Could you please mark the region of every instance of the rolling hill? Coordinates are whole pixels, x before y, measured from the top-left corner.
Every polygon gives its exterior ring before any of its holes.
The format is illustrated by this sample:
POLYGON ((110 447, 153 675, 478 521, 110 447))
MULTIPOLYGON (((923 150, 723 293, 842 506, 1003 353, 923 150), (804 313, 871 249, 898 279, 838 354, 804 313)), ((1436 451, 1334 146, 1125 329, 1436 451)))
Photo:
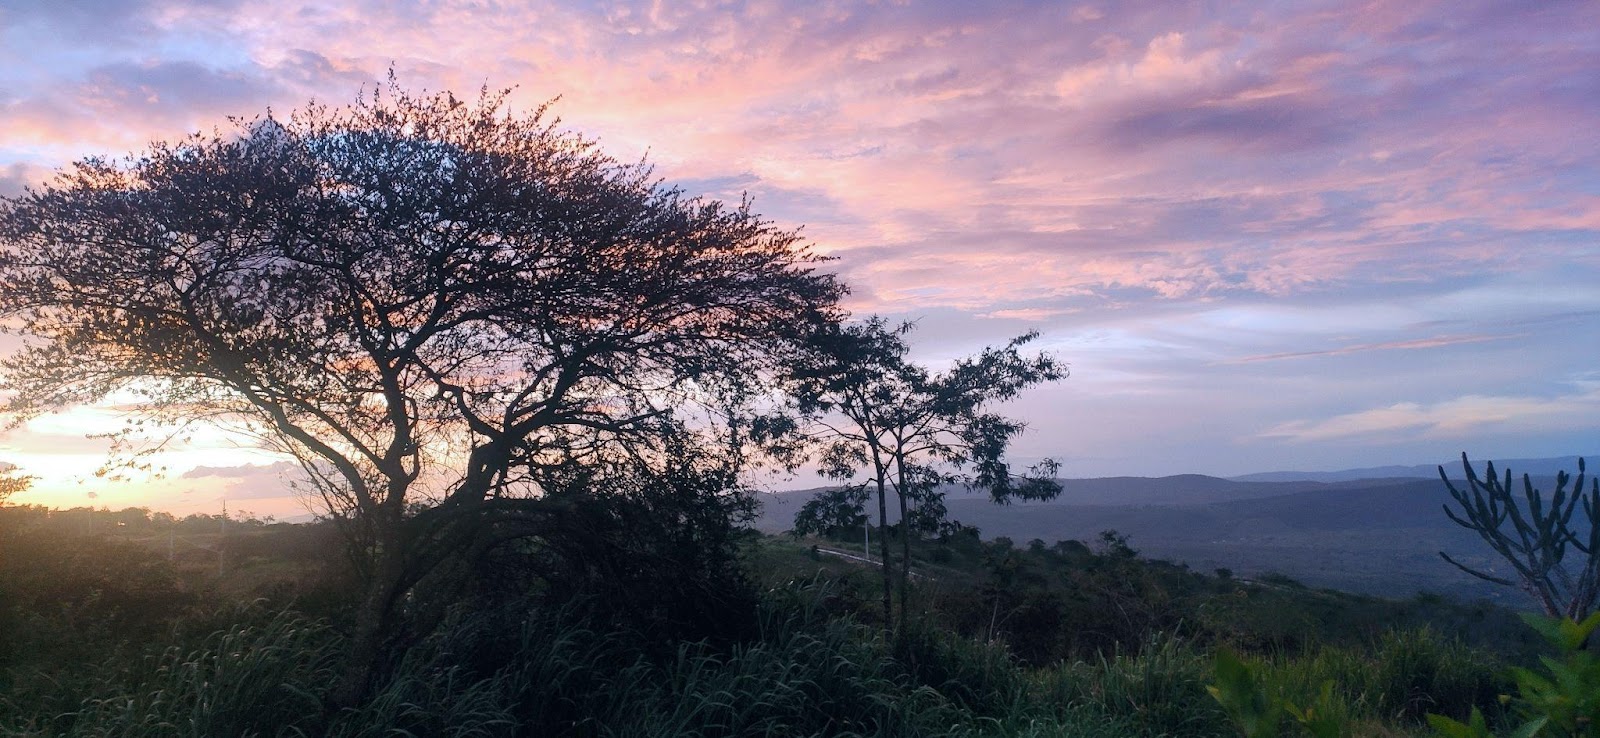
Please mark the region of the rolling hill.
MULTIPOLYGON (((1386 477, 1343 479, 1344 472, 1324 472, 1326 479, 1286 479, 1283 472, 1227 479, 1192 474, 1156 478, 1124 477, 1063 480, 1063 494, 1053 501, 995 505, 985 496, 957 488, 946 489, 950 518, 978 528, 985 539, 1005 537, 1018 541, 1096 540, 1102 530, 1118 530, 1145 556, 1182 562, 1199 570, 1226 568, 1248 577, 1277 572, 1315 586, 1398 598, 1430 591, 1463 599, 1484 598, 1519 606, 1524 596, 1515 590, 1490 584, 1457 570, 1437 555, 1442 550, 1466 564, 1504 575, 1504 568, 1475 534, 1452 523, 1440 508, 1450 500, 1434 466, 1424 478, 1417 467, 1385 467, 1372 470, 1386 477)), ((762 512, 752 524, 767 533, 787 531, 799 506, 816 490, 764 494, 762 512)), ((1562 468, 1577 470, 1574 459, 1511 460, 1512 471, 1550 472, 1562 468)), ((1537 477, 1534 484, 1544 491, 1554 486, 1551 477, 1537 477)))

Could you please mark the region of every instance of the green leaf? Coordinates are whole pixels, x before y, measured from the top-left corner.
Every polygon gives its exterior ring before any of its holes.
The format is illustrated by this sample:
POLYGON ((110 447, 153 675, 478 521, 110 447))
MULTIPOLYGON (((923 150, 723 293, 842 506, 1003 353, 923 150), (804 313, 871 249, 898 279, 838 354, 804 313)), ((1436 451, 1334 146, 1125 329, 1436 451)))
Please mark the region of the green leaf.
POLYGON ((1600 611, 1592 613, 1581 622, 1575 622, 1569 619, 1563 619, 1558 626, 1564 641, 1562 645, 1567 651, 1575 651, 1581 649, 1590 636, 1600 625, 1600 611))
POLYGON ((1536 613, 1525 612, 1520 614, 1521 619, 1548 641, 1558 645, 1564 642, 1561 627, 1563 619, 1547 617, 1536 613))
POLYGON ((1540 675, 1528 669, 1518 667, 1514 667, 1509 670, 1519 689, 1524 699, 1532 699, 1544 695, 1554 694, 1555 686, 1552 682, 1540 675))
POLYGON ((1548 723, 1550 719, 1549 716, 1543 716, 1524 724, 1516 729, 1508 738, 1532 738, 1538 734, 1548 723))
POLYGON ((1207 685, 1207 690, 1222 707, 1246 738, 1275 738, 1279 732, 1285 707, 1280 702, 1270 699, 1256 683, 1253 673, 1237 656, 1226 650, 1218 650, 1215 660, 1216 685, 1207 685))
POLYGON ((1465 724, 1447 717, 1431 713, 1426 715, 1427 722, 1441 738, 1494 738, 1487 730, 1480 711, 1474 707, 1472 714, 1471 725, 1465 724))

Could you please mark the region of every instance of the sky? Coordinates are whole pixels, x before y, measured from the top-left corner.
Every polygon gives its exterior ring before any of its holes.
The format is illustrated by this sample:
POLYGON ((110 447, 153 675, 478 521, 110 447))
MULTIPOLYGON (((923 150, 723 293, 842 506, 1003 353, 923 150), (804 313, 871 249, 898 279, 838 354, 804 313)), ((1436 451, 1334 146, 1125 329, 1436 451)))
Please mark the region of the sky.
MULTIPOLYGON (((857 2, 802 0, 655 2, 5 0, 0 6, 0 195, 15 195, 78 157, 135 153, 149 143, 316 101, 344 105, 393 71, 413 91, 512 89, 512 105, 528 111, 549 100, 564 123, 624 162, 648 156, 658 174, 692 194, 735 201, 747 194, 764 217, 802 232, 851 287, 851 311, 918 321, 917 358, 934 366, 1029 330, 1072 369, 1069 379, 1031 392, 1004 408, 1030 425, 1012 449, 1016 459, 1057 458, 1066 477, 1312 470, 1449 461, 1464 451, 1483 459, 1593 454, 1600 446, 1600 29, 1600 3, 1446 0, 1347 2, 857 2)), ((0 458, 40 478, 14 501, 64 506, 145 504, 182 513, 229 509, 284 516, 304 514, 287 464, 223 433, 204 433, 161 459, 165 477, 113 483, 94 476, 106 444, 84 435, 119 426, 110 410, 89 408, 41 418, 0 438, 0 458)))

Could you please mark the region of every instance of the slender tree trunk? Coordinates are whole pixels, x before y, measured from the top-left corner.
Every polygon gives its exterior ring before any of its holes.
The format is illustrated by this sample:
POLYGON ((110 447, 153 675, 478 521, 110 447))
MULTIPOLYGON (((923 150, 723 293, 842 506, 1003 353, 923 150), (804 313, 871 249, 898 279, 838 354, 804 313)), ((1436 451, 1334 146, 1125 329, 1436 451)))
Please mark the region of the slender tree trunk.
POLYGON ((884 628, 886 632, 893 633, 893 624, 891 594, 893 587, 893 581, 891 551, 889 541, 887 518, 887 502, 885 485, 880 476, 878 494, 880 530, 880 549, 881 567, 883 579, 883 604, 884 628))
POLYGON ((902 463, 897 459, 897 474, 898 482, 897 489, 902 537, 902 555, 899 588, 899 608, 897 630, 903 632, 907 617, 907 604, 909 591, 910 543, 912 529, 909 523, 908 507, 906 498, 905 475, 902 463))
POLYGON ((887 469, 881 459, 878 449, 874 447, 872 451, 876 477, 877 495, 880 529, 880 552, 883 581, 883 612, 885 633, 893 633, 893 615, 891 597, 893 582, 887 519, 887 469))

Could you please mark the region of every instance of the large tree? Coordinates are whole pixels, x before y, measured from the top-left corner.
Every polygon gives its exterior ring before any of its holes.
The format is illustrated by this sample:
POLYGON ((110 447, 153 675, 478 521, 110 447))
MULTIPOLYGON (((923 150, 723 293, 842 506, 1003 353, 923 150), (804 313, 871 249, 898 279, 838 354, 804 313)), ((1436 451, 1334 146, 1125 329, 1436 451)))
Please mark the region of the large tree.
POLYGON ((159 422, 218 422, 256 434, 301 461, 329 513, 350 530, 367 583, 354 625, 352 664, 334 698, 345 703, 361 697, 391 635, 445 564, 491 540, 557 529, 573 506, 571 495, 545 494, 551 479, 570 480, 575 466, 662 457, 685 427, 672 411, 692 401, 719 408, 788 354, 796 327, 830 322, 841 289, 795 232, 776 228, 747 208, 692 198, 661 184, 645 165, 619 163, 539 110, 520 116, 506 112, 504 94, 481 93, 475 101, 407 93, 392 82, 346 107, 311 105, 284 118, 269 113, 223 133, 197 134, 126 159, 87 158, 19 197, 0 200, 0 314, 26 338, 25 347, 0 362, 4 410, 16 419, 113 397, 159 422))
MULTIPOLYGON (((883 581, 883 607, 886 627, 893 628, 892 594, 896 587, 889 537, 889 505, 892 499, 898 509, 901 548, 898 583, 899 623, 906 622, 911 537, 944 529, 949 523, 942 488, 953 483, 987 491, 994 502, 1053 498, 1062 489, 1053 478, 1057 466, 1049 459, 1018 476, 1004 458, 1009 444, 1025 426, 994 411, 994 404, 1014 397, 1029 386, 1065 377, 1067 368, 1048 353, 1027 356, 1020 350, 1038 334, 1023 334, 999 348, 987 348, 976 356, 960 359, 943 371, 933 371, 910 360, 906 338, 914 324, 891 325, 876 317, 852 323, 823 325, 809 335, 806 352, 785 377, 795 403, 791 413, 767 417, 763 429, 773 440, 772 448, 793 467, 810 458, 817 462, 819 473, 867 491, 876 499, 883 581)), ((821 529, 823 520, 856 520, 868 495, 826 491, 802 509, 796 530, 821 529)))

